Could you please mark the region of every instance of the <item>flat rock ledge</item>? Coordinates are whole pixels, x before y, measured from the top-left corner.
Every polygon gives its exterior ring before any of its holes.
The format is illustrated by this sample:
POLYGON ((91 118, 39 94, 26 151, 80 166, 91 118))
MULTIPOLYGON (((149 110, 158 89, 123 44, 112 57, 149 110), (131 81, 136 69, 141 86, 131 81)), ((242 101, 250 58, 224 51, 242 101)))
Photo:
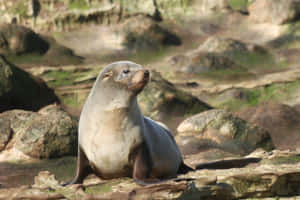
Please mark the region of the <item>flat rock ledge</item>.
MULTIPOLYGON (((263 151, 253 153, 247 157, 237 159, 232 159, 233 163, 239 161, 243 162, 248 159, 259 158, 261 159, 259 163, 252 163, 240 168, 220 169, 203 169, 180 176, 182 179, 193 179, 188 181, 184 180, 179 182, 169 181, 160 184, 145 186, 140 186, 135 183, 129 178, 116 179, 108 181, 102 181, 96 177, 87 179, 83 185, 73 185, 62 187, 54 175, 47 171, 41 171, 35 178, 35 183, 31 186, 24 186, 17 188, 2 188, 0 183, 0 199, 92 199, 173 199, 243 199, 252 198, 265 199, 271 197, 281 198, 290 197, 298 198, 297 195, 300 195, 300 152, 285 152, 276 150, 268 153, 263 151)), ((218 163, 222 165, 223 160, 212 163, 206 166, 214 166, 218 163)), ((228 159, 226 163, 232 162, 228 159)))

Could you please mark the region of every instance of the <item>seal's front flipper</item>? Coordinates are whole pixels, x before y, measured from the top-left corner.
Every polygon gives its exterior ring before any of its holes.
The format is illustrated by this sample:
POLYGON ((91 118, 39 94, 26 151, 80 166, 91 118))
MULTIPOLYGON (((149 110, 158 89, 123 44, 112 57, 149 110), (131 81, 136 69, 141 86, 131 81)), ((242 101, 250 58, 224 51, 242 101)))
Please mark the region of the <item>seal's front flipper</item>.
POLYGON ((185 174, 191 171, 195 171, 196 170, 191 167, 187 165, 183 162, 182 162, 178 170, 178 174, 185 174))
MULTIPOLYGON (((193 178, 175 178, 177 177, 169 178, 165 179, 153 178, 152 170, 152 166, 151 159, 147 150, 146 145, 140 145, 143 146, 139 149, 135 159, 133 173, 133 178, 136 183, 143 186, 159 184, 164 183, 168 181, 177 181, 175 182, 182 181, 190 181, 195 179, 193 178)), ((182 163, 179 169, 179 172, 183 173, 183 172, 187 173, 189 171, 193 171, 195 170, 183 163, 182 163)))
POLYGON ((72 184, 81 184, 86 176, 88 176, 92 171, 91 166, 90 168, 89 162, 85 154, 79 145, 78 146, 78 151, 77 162, 77 166, 76 175, 72 181, 64 184, 62 185, 64 186, 72 184))
POLYGON ((141 146, 136 155, 134 162, 133 172, 133 176, 134 180, 144 180, 149 178, 151 174, 152 166, 148 150, 147 151, 146 145, 141 145, 141 146))

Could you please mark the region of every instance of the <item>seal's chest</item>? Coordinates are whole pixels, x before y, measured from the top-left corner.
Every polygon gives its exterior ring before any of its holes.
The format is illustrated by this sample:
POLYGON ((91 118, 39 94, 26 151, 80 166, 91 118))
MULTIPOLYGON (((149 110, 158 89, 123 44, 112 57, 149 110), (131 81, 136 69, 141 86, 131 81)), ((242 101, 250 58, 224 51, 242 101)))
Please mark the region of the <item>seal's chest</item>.
POLYGON ((129 134, 123 134, 128 132, 121 133, 104 134, 97 139, 102 141, 99 143, 95 143, 95 139, 93 144, 91 144, 90 148, 91 152, 89 154, 89 160, 92 160, 97 169, 102 173, 100 174, 124 173, 122 172, 133 164, 130 161, 130 157, 132 150, 138 146, 142 143, 142 138, 140 132, 136 130, 132 130, 129 134))

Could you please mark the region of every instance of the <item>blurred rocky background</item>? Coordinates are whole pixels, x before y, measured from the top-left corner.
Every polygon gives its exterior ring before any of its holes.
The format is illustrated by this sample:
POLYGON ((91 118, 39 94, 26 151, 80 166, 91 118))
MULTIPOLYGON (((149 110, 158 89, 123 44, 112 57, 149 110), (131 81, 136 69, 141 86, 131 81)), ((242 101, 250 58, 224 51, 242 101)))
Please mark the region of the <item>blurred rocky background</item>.
POLYGON ((300 0, 4 0, 0 0, 0 199, 78 199, 264 199, 300 199, 300 65, 298 61, 300 54, 300 0), (93 176, 89 177, 82 186, 61 187, 60 183, 70 180, 74 176, 76 165, 77 137, 78 120, 82 106, 100 70, 108 64, 120 60, 130 60, 143 65, 151 70, 151 81, 139 96, 139 104, 144 114, 169 126, 184 156, 186 163, 199 169, 184 176, 195 180, 176 182, 170 182, 144 187, 138 186, 130 179, 101 180, 93 176))

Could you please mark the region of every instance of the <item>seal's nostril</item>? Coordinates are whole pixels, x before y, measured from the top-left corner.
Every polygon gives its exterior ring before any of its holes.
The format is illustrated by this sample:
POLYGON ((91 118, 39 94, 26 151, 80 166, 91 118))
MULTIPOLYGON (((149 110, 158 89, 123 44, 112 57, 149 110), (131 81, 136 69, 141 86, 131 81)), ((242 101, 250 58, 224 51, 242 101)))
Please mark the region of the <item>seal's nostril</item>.
POLYGON ((144 73, 144 77, 149 77, 150 73, 149 70, 145 70, 144 73))

